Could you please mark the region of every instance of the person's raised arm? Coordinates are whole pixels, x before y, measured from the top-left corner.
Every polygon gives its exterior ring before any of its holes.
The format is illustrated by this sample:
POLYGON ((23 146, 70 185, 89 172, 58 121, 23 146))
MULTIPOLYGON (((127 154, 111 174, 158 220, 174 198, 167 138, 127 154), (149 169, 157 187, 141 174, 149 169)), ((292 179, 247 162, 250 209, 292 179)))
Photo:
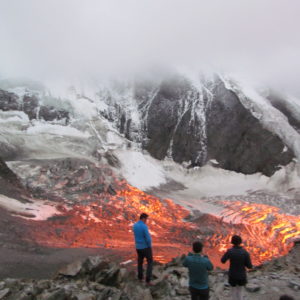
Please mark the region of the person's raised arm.
POLYGON ((226 262, 229 258, 229 254, 228 249, 225 254, 222 256, 221 261, 223 264, 226 263, 226 262))

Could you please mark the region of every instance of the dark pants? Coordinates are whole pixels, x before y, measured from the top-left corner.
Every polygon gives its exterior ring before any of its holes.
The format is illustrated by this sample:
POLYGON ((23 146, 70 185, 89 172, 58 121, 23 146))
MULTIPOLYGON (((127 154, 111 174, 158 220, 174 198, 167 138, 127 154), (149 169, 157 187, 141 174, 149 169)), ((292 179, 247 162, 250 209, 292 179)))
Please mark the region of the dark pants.
POLYGON ((152 253, 152 249, 150 246, 149 248, 141 249, 137 249, 138 259, 138 279, 142 280, 143 278, 143 263, 145 257, 147 261, 147 263, 146 282, 151 282, 152 272, 153 260, 152 253))
POLYGON ((229 276, 228 282, 231 286, 235 287, 236 286, 245 286, 247 283, 247 279, 246 277, 237 279, 235 278, 233 278, 229 276))
POLYGON ((208 300, 209 298, 209 289, 196 289, 192 287, 189 287, 190 292, 191 296, 191 300, 208 300))

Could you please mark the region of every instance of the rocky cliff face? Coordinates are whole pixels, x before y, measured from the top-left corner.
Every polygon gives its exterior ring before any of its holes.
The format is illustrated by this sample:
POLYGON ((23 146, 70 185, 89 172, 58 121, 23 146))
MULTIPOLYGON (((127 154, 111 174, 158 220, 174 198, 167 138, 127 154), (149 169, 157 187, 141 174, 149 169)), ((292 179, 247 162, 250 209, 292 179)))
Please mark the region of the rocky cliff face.
POLYGON ((144 83, 138 82, 130 88, 130 106, 124 92, 122 100, 115 104, 113 94, 109 89, 101 95, 108 106, 106 114, 111 116, 110 120, 115 123, 116 127, 129 139, 138 142, 154 157, 158 159, 170 157, 176 162, 181 163, 185 162, 191 166, 201 166, 211 159, 217 160, 220 167, 246 174, 261 172, 266 175, 270 176, 282 165, 288 164, 294 156, 293 150, 287 148, 281 139, 273 132, 264 128, 260 121, 249 109, 245 108, 235 92, 227 88, 222 80, 217 77, 208 80, 204 79, 197 83, 179 75, 175 75, 163 80, 159 83, 144 83), (135 108, 133 113, 131 108, 135 108))
MULTIPOLYGON (((270 177, 280 166, 287 165, 296 155, 293 149, 289 148, 276 132, 265 128, 259 117, 243 104, 240 98, 240 94, 227 87, 223 79, 216 76, 208 79, 204 77, 196 80, 177 74, 166 77, 162 80, 138 80, 132 83, 116 82, 97 91, 96 99, 88 99, 90 105, 97 108, 98 118, 105 118, 128 140, 136 143, 142 148, 146 150, 154 157, 161 160, 167 157, 172 158, 175 162, 189 166, 203 166, 210 160, 216 160, 221 168, 248 174, 260 172, 270 177)), ((0 90, 0 111, 22 111, 28 116, 29 120, 39 120, 49 122, 58 121, 65 126, 70 122, 70 117, 78 125, 82 127, 87 125, 81 120, 77 120, 71 111, 44 104, 38 95, 26 94, 20 97, 13 93, 0 90)), ((278 106, 277 98, 273 97, 269 104, 279 109, 283 115, 287 113, 292 127, 298 124, 292 114, 278 106)), ((3 141, 0 146, 3 150, 7 146, 3 141)), ((6 150, 7 154, 12 153, 11 149, 6 150)), ((81 110, 86 109, 83 105, 81 110)))
POLYGON ((286 165, 291 161, 293 154, 291 150, 284 151, 285 146, 278 136, 264 128, 258 119, 253 116, 241 103, 238 97, 233 91, 226 89, 224 83, 218 80, 213 89, 213 100, 207 112, 207 136, 208 158, 216 159, 222 168, 248 174, 259 172, 269 176, 281 165, 286 165))

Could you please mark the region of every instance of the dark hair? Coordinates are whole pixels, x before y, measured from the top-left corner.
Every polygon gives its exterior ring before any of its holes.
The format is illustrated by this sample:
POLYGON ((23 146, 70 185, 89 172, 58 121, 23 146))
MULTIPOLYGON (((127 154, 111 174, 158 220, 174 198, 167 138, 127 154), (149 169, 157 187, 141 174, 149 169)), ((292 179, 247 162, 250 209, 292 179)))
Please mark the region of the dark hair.
POLYGON ((140 216, 140 220, 143 219, 147 219, 149 217, 146 213, 142 213, 140 216))
POLYGON ((286 295, 282 295, 279 300, 294 300, 294 298, 290 296, 286 295))
POLYGON ((203 244, 199 241, 195 241, 193 244, 193 250, 195 253, 199 253, 201 252, 203 248, 203 244))
POLYGON ((236 246, 240 245, 242 242, 242 238, 240 236, 236 235, 234 235, 233 237, 232 235, 231 243, 236 246))

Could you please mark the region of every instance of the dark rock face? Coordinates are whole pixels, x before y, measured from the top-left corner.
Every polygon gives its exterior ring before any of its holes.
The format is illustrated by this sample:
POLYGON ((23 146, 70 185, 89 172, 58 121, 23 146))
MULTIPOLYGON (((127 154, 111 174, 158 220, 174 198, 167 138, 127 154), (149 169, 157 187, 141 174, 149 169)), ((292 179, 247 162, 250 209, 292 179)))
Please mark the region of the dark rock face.
POLYGON ((130 112, 123 103, 117 103, 110 97, 107 102, 110 108, 110 118, 125 137, 136 142, 141 142, 143 147, 154 157, 158 159, 163 159, 168 156, 178 163, 188 162, 190 166, 201 166, 211 159, 216 159, 222 168, 248 174, 259 172, 269 176, 273 174, 280 166, 288 164, 294 156, 290 149, 285 149, 284 143, 273 133, 263 128, 259 120, 254 117, 250 111, 245 108, 236 94, 232 91, 227 89, 222 81, 217 77, 210 80, 203 80, 201 88, 197 87, 191 81, 180 75, 174 75, 156 84, 138 81, 134 86, 131 101, 135 102, 140 119, 138 135, 132 120, 130 112))
POLYGON ((44 120, 47 121, 61 120, 65 120, 65 123, 68 124, 70 119, 69 112, 68 112, 64 110, 59 110, 57 109, 52 106, 41 106, 39 112, 39 118, 44 120))
POLYGON ((289 150, 283 152, 284 146, 283 142, 275 135, 263 128, 259 121, 247 110, 244 107, 234 92, 227 90, 222 82, 218 82, 213 91, 214 97, 211 105, 207 112, 207 135, 208 159, 216 159, 222 168, 248 174, 259 172, 269 176, 275 172, 279 165, 286 165, 293 159, 293 153, 289 150))
POLYGON ((38 117, 37 113, 38 115, 39 102, 36 96, 32 95, 34 96, 25 95, 23 98, 23 110, 28 116, 30 120, 39 118, 38 117))
POLYGON ((289 150, 283 152, 285 146, 279 138, 267 130, 263 128, 259 121, 243 106, 235 93, 227 89, 220 80, 216 80, 211 89, 213 97, 209 100, 209 95, 203 91, 201 96, 188 81, 176 77, 177 79, 162 83, 158 92, 151 104, 148 112, 147 131, 149 141, 145 147, 155 158, 162 159, 167 156, 169 149, 171 149, 171 155, 174 161, 181 163, 185 161, 190 162, 192 166, 205 164, 210 159, 216 159, 222 168, 248 174, 259 172, 269 176, 276 171, 279 165, 286 165, 293 159, 293 153, 289 150))
POLYGON ((163 159, 167 154, 171 142, 181 109, 180 102, 184 100, 189 90, 189 86, 186 82, 182 82, 177 78, 175 78, 170 81, 166 81, 162 83, 158 92, 152 102, 148 112, 147 125, 147 133, 149 141, 146 146, 146 148, 152 156, 158 159, 163 159))
POLYGON ((14 183, 14 184, 18 182, 18 178, 8 167, 4 161, 0 158, 0 176, 6 179, 8 181, 6 182, 14 183))
POLYGON ((6 111, 15 110, 20 110, 21 105, 20 104, 18 100, 18 96, 13 93, 8 92, 3 90, 0 90, 0 110, 6 111))
POLYGON ((22 111, 27 114, 30 120, 41 119, 46 121, 63 120, 67 125, 70 118, 69 112, 65 110, 56 108, 52 106, 41 105, 39 100, 37 96, 33 95, 24 95, 23 99, 19 99, 19 98, 16 94, 1 90, 0 91, 0 110, 7 111, 17 110, 18 111, 22 111))
POLYGON ((7 165, 0 157, 0 194, 3 194, 9 197, 17 198, 18 199, 22 199, 22 196, 27 196, 29 192, 25 191, 25 190, 18 177, 7 165))
POLYGON ((205 158, 203 154, 205 150, 205 133, 204 129, 205 127, 204 112, 203 107, 206 99, 201 99, 200 94, 187 80, 181 77, 175 77, 171 79, 164 81, 160 86, 158 91, 149 108, 148 117, 146 121, 147 135, 148 141, 145 147, 153 156, 159 159, 163 159, 171 149, 171 155, 174 160, 179 163, 186 161, 190 161, 192 165, 200 165, 204 163, 205 158))
POLYGON ((205 136, 203 119, 199 118, 192 109, 188 109, 183 115, 180 121, 177 126, 173 139, 172 152, 172 156, 175 161, 180 163, 186 161, 191 161, 191 165, 201 165, 205 163, 205 150, 206 146, 204 140, 205 140, 205 136))

